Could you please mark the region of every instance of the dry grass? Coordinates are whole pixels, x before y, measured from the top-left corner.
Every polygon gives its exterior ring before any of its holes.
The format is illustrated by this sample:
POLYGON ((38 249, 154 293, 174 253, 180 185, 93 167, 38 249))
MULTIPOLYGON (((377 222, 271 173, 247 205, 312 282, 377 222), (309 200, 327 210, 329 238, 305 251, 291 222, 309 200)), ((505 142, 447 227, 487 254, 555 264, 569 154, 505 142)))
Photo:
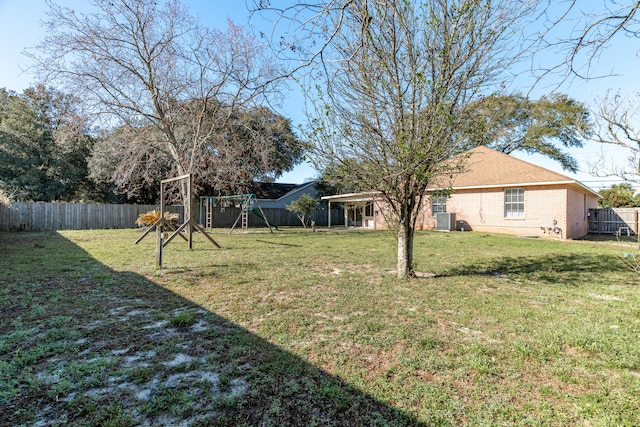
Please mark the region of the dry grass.
POLYGON ((474 233, 420 233, 416 238, 416 258, 425 278, 399 282, 393 275, 395 242, 391 234, 374 232, 307 233, 292 229, 273 234, 215 234, 223 249, 214 249, 199 235, 193 252, 177 241, 166 248, 164 270, 155 270, 153 238, 134 246, 136 231, 105 231, 26 234, 0 234, 0 245, 11 249, 0 265, 0 424, 171 425, 449 425, 640 425, 640 350, 636 344, 640 329, 640 292, 637 275, 625 267, 622 253, 633 251, 634 243, 606 242, 558 242, 474 233))
MULTIPOLYGON (((159 220, 160 216, 160 212, 159 208, 145 213, 140 214, 135 223, 140 227, 148 227, 154 224, 159 220)), ((179 218, 179 214, 175 213, 168 212, 164 212, 164 218, 169 224, 176 225, 179 218)))

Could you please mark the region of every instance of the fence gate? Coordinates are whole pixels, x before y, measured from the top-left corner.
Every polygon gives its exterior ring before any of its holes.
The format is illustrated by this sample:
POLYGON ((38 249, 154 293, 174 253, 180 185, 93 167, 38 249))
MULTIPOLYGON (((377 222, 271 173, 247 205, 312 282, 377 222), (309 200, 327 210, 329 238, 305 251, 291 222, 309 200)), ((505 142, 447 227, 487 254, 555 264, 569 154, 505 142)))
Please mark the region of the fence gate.
POLYGON ((626 233, 627 230, 632 233, 637 234, 638 230, 639 208, 607 208, 605 209, 589 209, 589 233, 594 234, 607 234, 626 233))

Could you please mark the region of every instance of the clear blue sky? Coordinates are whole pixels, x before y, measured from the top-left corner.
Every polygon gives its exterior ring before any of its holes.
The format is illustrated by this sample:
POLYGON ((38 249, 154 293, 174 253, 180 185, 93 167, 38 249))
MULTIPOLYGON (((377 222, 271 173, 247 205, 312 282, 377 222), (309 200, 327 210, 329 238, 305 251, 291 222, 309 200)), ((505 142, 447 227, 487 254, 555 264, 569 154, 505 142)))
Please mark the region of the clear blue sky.
MULTIPOLYGON (((20 92, 34 83, 30 75, 22 71, 29 61, 22 53, 25 48, 33 46, 43 37, 43 29, 39 23, 45 19, 46 4, 44 0, 0 0, 0 86, 20 92)), ((640 62, 637 55, 640 48, 640 41, 628 38, 618 37, 613 45, 602 54, 597 65, 597 71, 601 74, 615 73, 618 75, 596 80, 575 82, 571 85, 564 85, 559 90, 588 105, 593 105, 593 98, 604 96, 609 88, 626 92, 636 92, 639 88, 635 78, 640 62)), ((265 25, 264 23, 250 22, 244 0, 187 0, 192 13, 200 18, 203 23, 211 27, 224 28, 228 19, 245 26, 265 25)), ((622 162, 629 154, 613 148, 587 142, 583 149, 574 149, 570 151, 580 162, 581 172, 575 175, 565 172, 555 163, 541 156, 515 155, 520 158, 578 179, 596 190, 608 184, 587 174, 585 161, 596 158, 604 148, 612 162, 622 162)), ((279 181, 284 182, 299 183, 318 175, 309 165, 305 164, 296 168, 293 172, 285 174, 279 181)), ((303 123, 305 119, 297 102, 300 98, 292 94, 283 107, 281 113, 290 118, 295 125, 303 123)), ((88 2, 81 0, 58 0, 61 4, 82 10, 88 2)), ((550 91, 551 87, 540 85, 530 96, 536 98, 550 91)), ((525 93, 528 88, 521 88, 525 93)))

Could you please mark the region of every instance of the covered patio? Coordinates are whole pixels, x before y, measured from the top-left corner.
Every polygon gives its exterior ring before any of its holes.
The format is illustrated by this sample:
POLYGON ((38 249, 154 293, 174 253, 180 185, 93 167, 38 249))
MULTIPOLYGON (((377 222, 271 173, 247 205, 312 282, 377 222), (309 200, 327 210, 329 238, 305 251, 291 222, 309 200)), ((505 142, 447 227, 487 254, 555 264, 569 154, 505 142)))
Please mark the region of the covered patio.
MULTIPOLYGON (((375 197, 377 193, 371 192, 367 193, 356 193, 327 196, 320 198, 328 202, 328 212, 331 212, 331 203, 342 203, 344 208, 344 220, 345 228, 357 228, 376 229, 376 218, 379 213, 376 209, 375 197)), ((328 223, 328 227, 331 228, 331 219, 329 214, 328 223)))

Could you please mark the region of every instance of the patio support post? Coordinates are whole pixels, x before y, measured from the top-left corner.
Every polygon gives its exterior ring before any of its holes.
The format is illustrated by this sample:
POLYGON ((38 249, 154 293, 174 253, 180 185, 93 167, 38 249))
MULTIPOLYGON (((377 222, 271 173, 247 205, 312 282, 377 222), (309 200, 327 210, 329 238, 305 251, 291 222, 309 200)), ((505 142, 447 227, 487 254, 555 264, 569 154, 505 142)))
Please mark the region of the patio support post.
POLYGON ((344 209, 344 218, 345 228, 348 228, 348 218, 349 220, 348 211, 349 213, 348 205, 346 204, 344 204, 345 208, 344 209))

